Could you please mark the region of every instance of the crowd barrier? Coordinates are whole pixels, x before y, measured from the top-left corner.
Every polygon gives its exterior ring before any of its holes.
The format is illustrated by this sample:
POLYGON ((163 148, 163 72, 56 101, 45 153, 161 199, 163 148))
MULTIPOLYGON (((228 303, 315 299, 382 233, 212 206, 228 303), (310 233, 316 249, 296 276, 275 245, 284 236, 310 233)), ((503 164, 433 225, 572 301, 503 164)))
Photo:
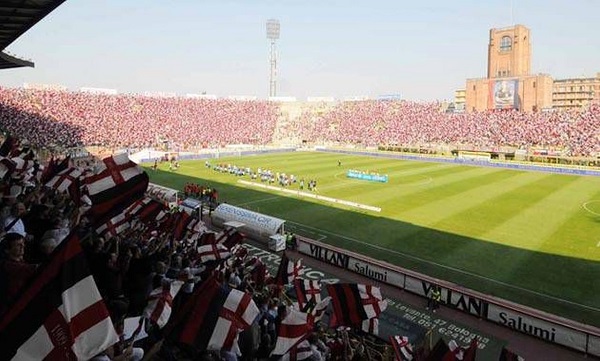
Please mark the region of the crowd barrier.
MULTIPOLYGON (((195 154, 182 154, 178 155, 178 160, 188 160, 211 159, 218 159, 224 157, 244 156, 253 155, 294 152, 297 149, 293 148, 276 148, 274 149, 266 149, 244 150, 236 151, 232 150, 222 151, 216 150, 208 152, 195 154)), ((139 163, 145 163, 152 162, 156 159, 160 159, 160 157, 155 158, 142 158, 139 163)))
POLYGON ((452 157, 446 157, 430 155, 393 154, 381 152, 375 152, 355 150, 356 151, 322 148, 318 148, 317 151, 355 155, 361 155, 407 160, 431 162, 436 162, 483 166, 520 170, 537 171, 561 174, 583 175, 590 176, 600 176, 600 169, 593 169, 581 166, 555 165, 547 165, 516 161, 504 161, 492 160, 486 161, 471 159, 463 159, 452 157))
POLYGON ((298 236, 298 252, 321 261, 364 276, 376 281, 425 297, 433 285, 441 286, 442 300, 445 305, 485 320, 492 322, 546 341, 573 349, 589 355, 600 357, 600 329, 505 300, 468 289, 452 283, 440 280, 384 262, 380 261, 346 250, 298 236))

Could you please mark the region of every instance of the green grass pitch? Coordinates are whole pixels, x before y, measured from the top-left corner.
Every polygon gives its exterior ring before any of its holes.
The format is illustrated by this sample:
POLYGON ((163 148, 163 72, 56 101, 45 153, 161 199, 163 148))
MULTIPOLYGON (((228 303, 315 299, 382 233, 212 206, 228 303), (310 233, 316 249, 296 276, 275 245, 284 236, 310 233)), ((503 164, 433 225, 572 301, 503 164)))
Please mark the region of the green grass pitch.
POLYGON ((300 234, 488 293, 596 326, 600 324, 600 178, 427 162, 406 161, 385 158, 312 152, 295 152, 278 154, 212 159, 211 164, 228 163, 255 169, 259 167, 318 181, 318 191, 320 195, 381 207, 381 212, 363 211, 355 208, 243 185, 238 181, 251 179, 207 170, 203 161, 183 161, 177 172, 170 172, 165 163, 156 171, 148 170, 152 182, 182 190, 184 183, 190 181, 217 187, 221 201, 288 220, 287 227, 300 234), (344 172, 348 169, 372 171, 390 175, 388 184, 346 179, 344 172))

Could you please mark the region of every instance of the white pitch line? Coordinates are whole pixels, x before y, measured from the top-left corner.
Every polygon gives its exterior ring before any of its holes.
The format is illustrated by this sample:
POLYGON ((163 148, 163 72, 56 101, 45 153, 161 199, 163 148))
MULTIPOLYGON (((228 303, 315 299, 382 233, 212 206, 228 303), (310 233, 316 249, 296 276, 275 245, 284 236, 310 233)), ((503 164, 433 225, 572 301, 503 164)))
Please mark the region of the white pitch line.
POLYGON ((532 294, 562 302, 574 305, 594 311, 600 311, 600 309, 564 299, 534 291, 483 276, 472 273, 456 268, 438 263, 418 257, 380 246, 364 242, 356 239, 332 232, 300 223, 293 222, 288 220, 287 222, 297 224, 320 232, 327 233, 334 236, 356 243, 383 251, 388 252, 407 258, 430 264, 439 267, 447 269, 470 276, 476 278, 482 279, 486 281, 532 294))
POLYGON ((596 246, 596 247, 600 247, 600 242, 599 240, 596 246))
POLYGON ((269 197, 252 201, 236 204, 236 206, 244 206, 246 205, 258 203, 271 201, 272 200, 280 198, 281 197, 277 197, 273 196, 275 197, 269 197))
POLYGON ((323 201, 331 203, 339 204, 365 210, 376 212, 381 212, 381 208, 373 206, 349 201, 342 199, 335 198, 319 195, 319 194, 284 188, 259 183, 242 180, 238 180, 237 182, 245 185, 250 186, 281 192, 301 197, 305 197, 323 201))
POLYGON ((588 207, 589 204, 598 203, 600 203, 600 200, 590 200, 592 201, 588 201, 582 204, 582 207, 588 212, 594 215, 599 216, 600 216, 600 213, 598 213, 588 207))

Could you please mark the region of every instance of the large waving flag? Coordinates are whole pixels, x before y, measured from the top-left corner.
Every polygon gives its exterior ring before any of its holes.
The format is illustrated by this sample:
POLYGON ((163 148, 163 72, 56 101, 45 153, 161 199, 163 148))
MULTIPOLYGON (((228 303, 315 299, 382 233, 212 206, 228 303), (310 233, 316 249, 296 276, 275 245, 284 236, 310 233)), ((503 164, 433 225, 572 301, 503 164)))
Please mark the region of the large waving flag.
POLYGON ((400 336, 396 335, 389 338, 395 353, 397 361, 411 361, 415 360, 416 356, 412 346, 409 342, 408 338, 405 336, 400 336))
POLYGON ((172 303, 174 299, 184 283, 181 281, 174 281, 169 283, 164 284, 163 287, 153 290, 149 296, 148 304, 143 313, 144 317, 149 319, 155 323, 162 329, 167 323, 171 315, 172 309, 172 303))
POLYGON ((260 312, 250 294, 220 284, 212 277, 202 283, 178 314, 173 324, 173 328, 177 328, 174 334, 180 342, 195 346, 199 351, 210 350, 218 351, 223 350, 233 351, 241 356, 237 340, 240 332, 250 327, 260 312))
POLYGON ((300 310, 304 309, 308 302, 312 300, 316 304, 322 302, 321 291, 321 286, 319 281, 315 280, 295 279, 293 283, 296 295, 300 310))
POLYGON ((117 236, 131 227, 130 218, 127 214, 123 212, 116 215, 106 222, 99 226, 96 230, 97 234, 102 236, 106 235, 113 236, 117 236))
POLYGON ((177 213, 174 223, 176 224, 173 231, 173 235, 176 240, 180 240, 183 239, 188 229, 188 225, 193 221, 193 217, 186 212, 180 211, 182 212, 177 213))
POLYGON ((224 231, 224 233, 215 241, 218 243, 223 245, 229 249, 233 248, 233 247, 242 243, 244 239, 244 235, 238 231, 234 228, 232 228, 232 229, 224 231))
POLYGON ((363 320, 367 320, 376 317, 387 308, 387 302, 383 300, 379 287, 369 286, 371 285, 338 283, 336 284, 327 285, 327 291, 332 300, 333 308, 335 317, 332 319, 331 326, 352 326, 361 324, 363 320))
POLYGON ((147 188, 149 181, 148 175, 135 163, 131 161, 126 153, 113 156, 102 159, 102 165, 96 174, 89 176, 83 180, 92 204, 89 214, 96 220, 105 217, 110 217, 120 212, 137 200, 142 198, 147 188))
POLYGON ((51 260, 40 269, 32 281, 4 314, 0 316, 0 339, 2 343, 0 350, 0 360, 88 360, 118 341, 118 338, 106 307, 88 267, 85 256, 81 248, 79 239, 74 231, 54 252, 51 260))
POLYGON ((299 345, 313 329, 314 325, 314 316, 311 314, 301 312, 290 307, 286 316, 282 321, 278 329, 278 335, 275 347, 271 354, 272 355, 283 355, 289 352, 293 348, 299 345))
POLYGON ((367 320, 363 320, 360 326, 360 328, 363 332, 374 335, 378 336, 379 334, 379 319, 377 318, 371 318, 367 320))
POLYGON ((312 351, 310 343, 306 339, 294 347, 290 349, 290 351, 281 357, 280 361, 296 361, 307 360, 312 357, 312 351))
POLYGON ((197 252, 201 263, 205 263, 211 261, 216 261, 226 259, 230 257, 231 255, 230 251, 224 246, 219 244, 209 244, 202 246, 198 247, 197 252))
POLYGON ((292 282, 299 277, 302 268, 301 263, 301 259, 294 261, 290 260, 285 253, 284 253, 281 259, 277 273, 275 279, 275 283, 278 285, 286 285, 292 282))

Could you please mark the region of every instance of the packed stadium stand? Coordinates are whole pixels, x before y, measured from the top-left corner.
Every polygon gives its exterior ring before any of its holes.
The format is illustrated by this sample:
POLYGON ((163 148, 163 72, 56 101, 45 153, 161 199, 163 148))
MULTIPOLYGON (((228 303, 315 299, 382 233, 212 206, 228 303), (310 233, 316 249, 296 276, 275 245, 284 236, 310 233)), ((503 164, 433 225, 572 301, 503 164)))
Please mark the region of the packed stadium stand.
POLYGON ((600 152, 600 106, 594 105, 582 111, 526 113, 511 111, 451 114, 440 112, 438 103, 418 103, 407 101, 361 101, 315 104, 281 104, 265 101, 250 101, 223 99, 195 99, 179 97, 153 97, 134 95, 105 95, 52 90, 10 89, 0 89, 0 120, 3 130, 27 140, 37 147, 55 143, 62 147, 98 145, 114 148, 157 146, 159 139, 167 139, 181 149, 189 147, 218 147, 230 144, 246 144, 261 145, 286 142, 298 143, 302 141, 315 144, 330 143, 372 146, 395 144, 402 145, 416 145, 449 144, 474 149, 494 150, 503 147, 522 149, 537 147, 558 150, 569 156, 591 156, 600 152))
MULTIPOLYGON (((0 129, 5 133, 0 146, 0 342, 0 360, 48 359, 53 360, 268 360, 274 355, 293 360, 370 360, 425 359, 405 336, 385 340, 374 337, 377 316, 386 308, 379 288, 355 283, 326 286, 299 278, 301 264, 284 256, 272 275, 258 258, 249 256, 243 235, 235 231, 209 231, 209 224, 147 195, 148 175, 124 153, 102 159, 72 159, 59 151, 43 161, 35 153, 46 148, 59 149, 96 145, 113 149, 155 147, 166 140, 179 149, 220 147, 230 144, 331 143, 373 146, 384 144, 465 144, 475 148, 540 146, 566 150, 569 155, 590 155, 599 151, 600 108, 596 105, 582 112, 524 114, 512 112, 449 115, 439 112, 439 105, 394 101, 327 102, 308 104, 281 104, 266 101, 93 94, 67 91, 0 88, 0 129), (321 288, 327 289, 328 298, 321 297, 321 288), (133 328, 126 327, 127 320, 133 320, 133 328), (330 322, 317 322, 322 317, 330 322)), ((4 48, 63 2, 47 0, 11 0, 0 3, 0 50, 4 48)), ((460 354, 462 360, 474 360, 478 340, 472 339, 467 347, 450 346, 440 340, 427 360, 447 359, 460 354)), ((0 53, 0 69, 34 65, 4 52, 0 53)), ((504 349, 506 360, 518 357, 504 349)))

